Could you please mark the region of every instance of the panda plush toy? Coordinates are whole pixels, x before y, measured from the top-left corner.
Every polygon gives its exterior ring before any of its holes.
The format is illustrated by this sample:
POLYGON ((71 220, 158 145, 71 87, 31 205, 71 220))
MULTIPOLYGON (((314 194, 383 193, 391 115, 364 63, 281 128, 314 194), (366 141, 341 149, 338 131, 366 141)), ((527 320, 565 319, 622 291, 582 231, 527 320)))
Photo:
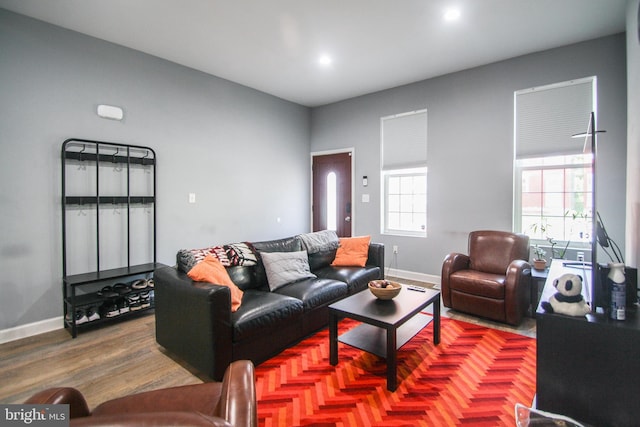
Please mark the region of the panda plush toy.
POLYGON ((556 278, 553 282, 553 286, 557 289, 557 293, 550 297, 548 302, 542 302, 541 307, 548 313, 552 313, 563 314, 571 316, 583 316, 589 313, 591 310, 581 294, 582 288, 582 277, 578 275, 568 273, 556 278))

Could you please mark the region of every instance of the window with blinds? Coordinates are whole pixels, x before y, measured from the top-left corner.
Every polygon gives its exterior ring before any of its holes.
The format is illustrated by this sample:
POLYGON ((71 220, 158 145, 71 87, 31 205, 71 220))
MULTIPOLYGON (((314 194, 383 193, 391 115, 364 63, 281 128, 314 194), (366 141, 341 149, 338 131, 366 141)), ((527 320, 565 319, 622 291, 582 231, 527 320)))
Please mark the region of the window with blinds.
POLYGON ((581 153, 583 148, 581 144, 570 137, 574 134, 587 131, 591 112, 596 106, 595 76, 582 79, 523 90, 515 92, 515 136, 516 158, 535 157, 581 153))
POLYGON ((426 109, 381 118, 382 150, 382 170, 395 169, 400 169, 410 167, 425 166, 427 161, 427 112, 426 109))
MULTIPOLYGON (((533 239, 557 242, 562 249, 571 242, 574 246, 589 243, 592 214, 591 199, 592 185, 591 154, 584 145, 584 140, 570 137, 575 134, 587 131, 591 112, 596 110, 596 76, 518 91, 514 95, 514 141, 515 147, 514 190, 514 230, 528 234, 533 239)), ((562 257, 563 253, 555 253, 548 256, 562 257)))
POLYGON ((427 229, 427 110, 420 110, 381 118, 381 151, 382 205, 381 232, 387 234, 421 237, 426 237, 427 229))

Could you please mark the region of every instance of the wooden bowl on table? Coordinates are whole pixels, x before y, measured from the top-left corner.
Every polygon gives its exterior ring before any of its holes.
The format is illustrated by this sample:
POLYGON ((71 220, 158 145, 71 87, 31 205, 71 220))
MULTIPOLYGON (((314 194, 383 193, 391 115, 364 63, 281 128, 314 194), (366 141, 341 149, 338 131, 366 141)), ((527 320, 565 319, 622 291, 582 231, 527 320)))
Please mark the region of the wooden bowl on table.
POLYGON ((368 287, 372 294, 379 299, 384 300, 388 300, 392 299, 399 294, 403 287, 397 282, 386 280, 373 280, 368 283, 368 287))

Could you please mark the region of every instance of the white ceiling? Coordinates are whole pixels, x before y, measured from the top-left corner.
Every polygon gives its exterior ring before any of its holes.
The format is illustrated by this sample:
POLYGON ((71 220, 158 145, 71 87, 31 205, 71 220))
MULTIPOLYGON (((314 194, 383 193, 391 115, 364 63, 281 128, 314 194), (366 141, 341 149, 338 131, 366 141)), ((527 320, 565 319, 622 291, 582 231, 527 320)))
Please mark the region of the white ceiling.
POLYGON ((517 56, 624 31, 626 0, 0 0, 0 7, 150 54, 308 106, 317 106, 517 56), (443 13, 449 6, 458 6, 462 15, 457 22, 444 22, 443 13), (321 67, 317 61, 322 54, 330 55, 333 61, 329 66, 321 67))

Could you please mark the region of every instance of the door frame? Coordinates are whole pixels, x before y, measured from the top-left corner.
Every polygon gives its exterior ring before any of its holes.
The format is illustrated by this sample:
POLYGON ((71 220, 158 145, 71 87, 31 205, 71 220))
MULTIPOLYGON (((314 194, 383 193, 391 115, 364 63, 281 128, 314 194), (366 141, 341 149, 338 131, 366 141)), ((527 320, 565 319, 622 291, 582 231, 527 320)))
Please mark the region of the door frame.
POLYGON ((309 231, 310 233, 313 229, 313 161, 314 157, 319 156, 335 154, 348 153, 351 155, 351 223, 350 221, 351 229, 351 234, 353 237, 355 227, 356 217, 355 190, 355 147, 347 147, 349 148, 336 149, 332 150, 314 151, 310 152, 310 165, 309 172, 310 176, 309 211, 309 231))

